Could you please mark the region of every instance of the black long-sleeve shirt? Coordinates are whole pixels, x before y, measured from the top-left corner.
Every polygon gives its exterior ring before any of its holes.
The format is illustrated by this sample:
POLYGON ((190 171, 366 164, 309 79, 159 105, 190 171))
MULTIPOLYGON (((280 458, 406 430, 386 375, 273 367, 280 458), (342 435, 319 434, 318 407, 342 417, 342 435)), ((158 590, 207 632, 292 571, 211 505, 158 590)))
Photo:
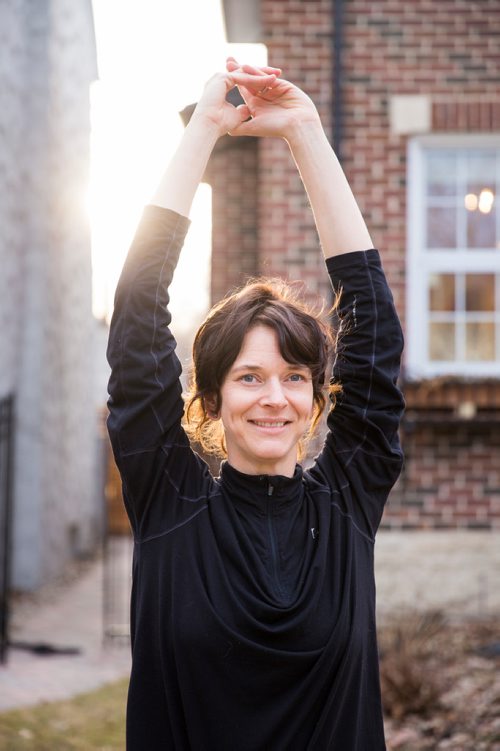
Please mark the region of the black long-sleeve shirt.
POLYGON ((337 405, 328 418, 328 432, 323 449, 307 472, 297 465, 294 477, 245 475, 223 462, 220 477, 212 477, 205 463, 192 449, 181 425, 183 406, 174 338, 169 329, 168 288, 189 221, 169 210, 147 206, 118 284, 108 352, 111 370, 108 426, 135 539, 132 602, 132 667, 127 716, 127 748, 131 751, 305 751, 378 751, 385 749, 380 694, 375 625, 374 538, 388 493, 398 475, 402 460, 397 431, 404 402, 396 385, 402 342, 401 329, 376 250, 349 253, 326 261, 335 288, 343 288, 340 309, 341 329, 333 376, 344 386, 337 405))

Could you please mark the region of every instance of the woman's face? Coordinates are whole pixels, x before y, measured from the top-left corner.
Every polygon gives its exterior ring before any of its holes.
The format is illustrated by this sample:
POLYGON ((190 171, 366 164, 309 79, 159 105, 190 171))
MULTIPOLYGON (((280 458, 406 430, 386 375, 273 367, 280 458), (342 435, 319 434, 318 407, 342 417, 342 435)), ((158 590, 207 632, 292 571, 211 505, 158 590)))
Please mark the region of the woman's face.
POLYGON ((311 371, 307 366, 293 365, 284 360, 279 349, 277 336, 274 330, 264 325, 256 325, 247 332, 238 356, 227 374, 221 389, 221 404, 220 415, 224 428, 228 460, 235 469, 247 474, 263 474, 293 476, 297 459, 298 443, 310 426, 314 409, 311 371))

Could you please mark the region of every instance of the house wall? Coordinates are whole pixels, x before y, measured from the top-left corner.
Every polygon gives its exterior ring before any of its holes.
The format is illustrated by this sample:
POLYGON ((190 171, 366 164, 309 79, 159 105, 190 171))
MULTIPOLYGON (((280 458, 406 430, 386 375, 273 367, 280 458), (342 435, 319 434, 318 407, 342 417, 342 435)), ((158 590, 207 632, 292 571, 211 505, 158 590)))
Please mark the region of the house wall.
POLYGON ((228 137, 221 140, 212 157, 204 179, 212 185, 212 210, 216 223, 216 227, 212 237, 211 300, 218 301, 230 290, 242 284, 244 280, 258 275, 258 224, 256 220, 258 207, 257 143, 256 139, 246 138, 241 140, 228 137))
POLYGON ((16 436, 14 463, 14 499, 12 585, 18 589, 34 589, 46 580, 59 575, 70 558, 90 551, 95 545, 101 515, 100 498, 96 492, 97 418, 93 408, 93 339, 96 325, 91 312, 91 274, 89 226, 85 211, 85 194, 89 161, 89 84, 97 76, 90 0, 6 0, 0 5, 1 90, 0 201, 0 263, 2 270, 0 277, 0 395, 15 394, 16 436))
MULTIPOLYGON (((407 140, 416 132, 485 133, 500 132, 500 4, 494 0, 471 4, 460 0, 381 0, 377 3, 353 0, 343 3, 342 136, 340 158, 376 244, 380 249, 399 313, 405 328, 407 220, 407 140), (416 109, 415 119, 401 117, 401 97, 409 96, 416 109)), ((432 385, 433 397, 430 406, 428 384, 406 383, 403 375, 402 384, 410 406, 403 431, 404 448, 408 456, 405 470, 388 503, 383 523, 387 527, 500 527, 500 388, 499 381, 469 384, 467 398, 480 407, 465 417, 459 413, 464 389, 451 387, 444 379, 432 385)), ((256 145, 258 207, 256 221, 255 252, 259 272, 305 280, 310 293, 329 295, 311 213, 286 143, 268 138, 256 145)), ((324 0, 260 0, 261 40, 267 45, 270 64, 283 66, 283 75, 303 87, 316 103, 328 135, 333 131, 333 2, 324 0)), ((214 213, 213 299, 220 297, 225 283, 221 273, 227 217, 214 213)), ((224 191, 224 174, 218 173, 218 190, 224 191)), ((233 242, 237 242, 237 217, 232 224, 233 242)))
MULTIPOLYGON (((322 255, 318 248, 317 236, 311 210, 300 179, 286 143, 276 139, 266 139, 259 143, 259 266, 270 275, 287 275, 292 279, 300 279, 305 282, 310 294, 329 295, 329 290, 324 271, 322 255)), ((299 83, 315 102, 327 133, 331 130, 332 60, 332 34, 331 3, 326 0, 314 0, 305 4, 291 1, 275 3, 265 1, 261 3, 261 16, 263 39, 268 48, 268 57, 271 64, 283 67, 283 76, 299 83)))

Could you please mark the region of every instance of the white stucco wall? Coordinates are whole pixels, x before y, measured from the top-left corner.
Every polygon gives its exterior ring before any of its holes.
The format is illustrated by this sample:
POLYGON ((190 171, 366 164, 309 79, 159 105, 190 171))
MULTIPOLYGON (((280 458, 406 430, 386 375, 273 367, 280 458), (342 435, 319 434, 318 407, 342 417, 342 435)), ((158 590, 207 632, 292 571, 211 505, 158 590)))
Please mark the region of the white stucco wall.
POLYGON ((0 5, 0 248, 0 397, 13 391, 16 399, 16 438, 14 470, 13 586, 29 590, 60 573, 70 556, 90 551, 101 520, 101 501, 96 483, 97 435, 92 354, 95 325, 91 311, 91 271, 89 227, 83 203, 89 164, 89 84, 97 76, 90 0, 4 0, 0 5))

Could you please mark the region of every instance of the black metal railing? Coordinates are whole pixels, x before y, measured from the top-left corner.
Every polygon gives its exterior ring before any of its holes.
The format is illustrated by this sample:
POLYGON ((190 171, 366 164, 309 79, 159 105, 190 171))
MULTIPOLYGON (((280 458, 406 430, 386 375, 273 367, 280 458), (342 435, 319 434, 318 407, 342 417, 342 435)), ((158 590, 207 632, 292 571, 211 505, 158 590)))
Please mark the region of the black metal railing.
POLYGON ((10 572, 11 566, 11 538, 13 506, 12 478, 14 435, 14 397, 11 395, 0 400, 0 663, 5 663, 7 655, 8 639, 9 605, 10 572))

